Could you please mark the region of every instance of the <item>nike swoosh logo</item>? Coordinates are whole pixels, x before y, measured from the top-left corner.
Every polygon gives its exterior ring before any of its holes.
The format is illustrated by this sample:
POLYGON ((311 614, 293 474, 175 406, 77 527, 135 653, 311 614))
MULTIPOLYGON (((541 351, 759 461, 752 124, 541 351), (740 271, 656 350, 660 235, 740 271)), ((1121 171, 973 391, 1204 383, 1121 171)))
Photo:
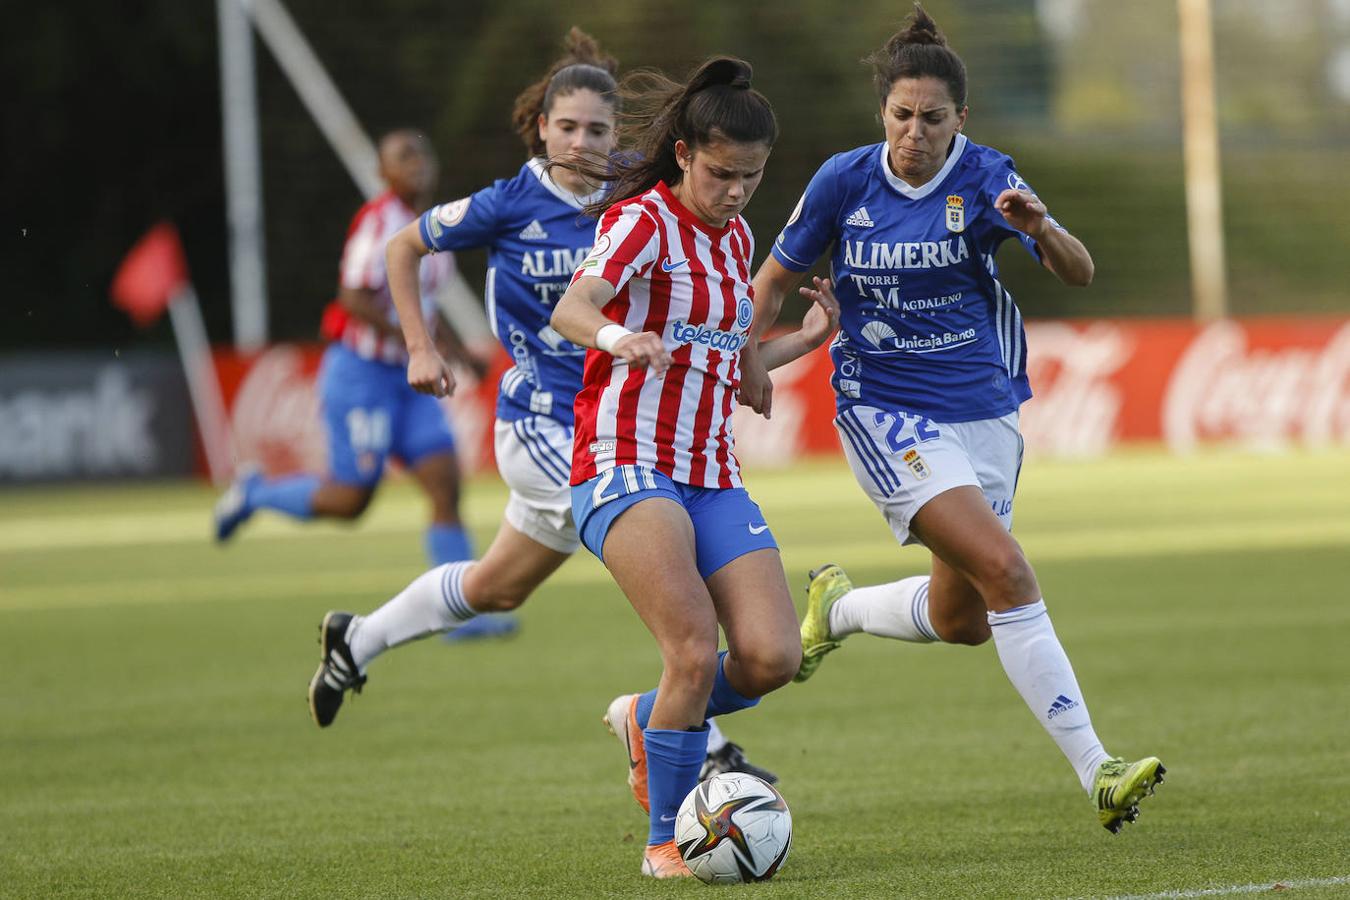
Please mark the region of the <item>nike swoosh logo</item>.
POLYGON ((685 259, 672 263, 669 258, 661 263, 662 269, 666 272, 672 272, 681 267, 687 264, 688 260, 685 259))
POLYGON ((767 524, 762 524, 758 526, 752 525, 747 525, 749 532, 753 535, 759 535, 768 529, 767 524))
POLYGON ((674 816, 668 816, 662 815, 659 817, 661 822, 674 822, 676 817, 674 816))

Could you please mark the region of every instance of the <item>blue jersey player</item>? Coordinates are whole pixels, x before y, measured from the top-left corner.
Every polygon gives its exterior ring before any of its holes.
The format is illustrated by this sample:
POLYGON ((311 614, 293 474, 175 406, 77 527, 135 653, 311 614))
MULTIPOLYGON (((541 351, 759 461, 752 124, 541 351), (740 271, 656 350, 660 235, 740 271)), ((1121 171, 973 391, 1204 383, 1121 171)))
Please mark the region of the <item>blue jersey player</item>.
MULTIPOLYGON (((932 552, 931 575, 855 589, 840 567, 827 564, 811 574, 807 614, 802 624, 803 664, 797 680, 806 680, 846 635, 861 631, 906 641, 980 645, 992 637, 1008 678, 1069 761, 1098 809, 1099 821, 1113 833, 1137 816, 1137 806, 1165 772, 1157 757, 1130 763, 1109 756, 1094 733, 1083 694, 1052 625, 1034 572, 1010 533, 1014 493, 1022 455, 1017 409, 1031 394, 1025 370, 1026 348, 1020 313, 1001 279, 995 255, 1002 242, 1013 238, 1067 285, 1087 285, 1094 269, 1086 248, 1053 219, 1005 154, 970 141, 961 132, 967 116, 965 68, 929 16, 918 6, 909 24, 872 57, 885 141, 836 155, 818 170, 756 277, 757 333, 773 321, 785 294, 827 249, 842 327, 831 347, 838 433, 856 478, 902 544, 921 543, 932 552)), ((772 390, 756 350, 743 359, 742 402, 767 414, 772 390)))
MULTIPOLYGON (((605 159, 615 147, 616 61, 602 53, 593 39, 573 28, 566 53, 543 79, 525 90, 516 101, 514 120, 531 157, 513 178, 501 180, 465 198, 431 208, 389 240, 388 269, 395 305, 410 308, 415 303, 418 272, 445 252, 485 246, 490 254, 485 295, 491 325, 514 363, 500 381, 494 440, 497 465, 511 492, 498 533, 481 559, 442 565, 426 573, 370 615, 329 612, 321 626, 322 660, 309 689, 311 715, 321 727, 332 723, 348 690, 362 687, 366 666, 385 649, 434 633, 453 633, 483 613, 514 610, 581 546, 573 520, 570 487, 574 398, 581 386, 584 349, 564 339, 549 324, 550 314, 594 242, 596 222, 582 208, 600 197, 601 186, 566 164, 567 159, 605 159)), ((417 322, 403 318, 409 356, 407 383, 424 394, 445 395, 455 387, 451 371, 417 322)), ((737 745, 727 742, 714 725, 705 771, 749 771, 774 782, 774 774, 750 765, 737 745)))

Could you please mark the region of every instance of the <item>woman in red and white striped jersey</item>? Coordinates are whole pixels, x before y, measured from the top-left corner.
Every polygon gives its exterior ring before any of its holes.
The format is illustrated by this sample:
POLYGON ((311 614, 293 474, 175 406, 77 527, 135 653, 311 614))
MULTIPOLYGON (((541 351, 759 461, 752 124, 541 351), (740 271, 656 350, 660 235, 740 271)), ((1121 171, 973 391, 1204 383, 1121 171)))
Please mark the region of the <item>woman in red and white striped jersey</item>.
MULTIPOLYGON (((635 155, 617 161, 607 198, 596 205, 600 218, 596 243, 553 312, 552 324, 565 338, 589 348, 577 403, 572 475, 574 516, 583 541, 606 565, 658 642, 665 668, 658 690, 616 698, 605 717, 629 752, 630 780, 639 803, 650 810, 650 833, 642 871, 657 878, 689 875, 672 838, 676 809, 697 780, 707 738, 706 718, 743 709, 792 678, 801 657, 795 615, 776 544, 758 507, 742 487, 731 422, 739 376, 739 357, 752 323, 753 234, 740 214, 760 182, 778 128, 771 107, 750 85, 751 67, 738 59, 718 58, 701 65, 684 85, 647 73, 626 82, 629 132, 640 136, 635 155), (725 629, 729 651, 718 655, 718 623, 725 629)), ((821 343, 833 329, 835 304, 827 284, 805 293, 817 301, 802 330, 761 346, 761 356, 771 367, 821 343)))

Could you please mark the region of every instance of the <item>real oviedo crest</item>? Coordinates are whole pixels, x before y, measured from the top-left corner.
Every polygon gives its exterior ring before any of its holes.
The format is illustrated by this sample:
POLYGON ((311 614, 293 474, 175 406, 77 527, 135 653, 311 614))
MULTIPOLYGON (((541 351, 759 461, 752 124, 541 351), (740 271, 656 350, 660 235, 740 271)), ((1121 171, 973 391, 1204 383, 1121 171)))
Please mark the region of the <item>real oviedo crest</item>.
POLYGON ((957 233, 963 232, 965 227, 964 208, 964 202, 961 195, 948 195, 946 199, 945 218, 946 227, 950 232, 957 233))

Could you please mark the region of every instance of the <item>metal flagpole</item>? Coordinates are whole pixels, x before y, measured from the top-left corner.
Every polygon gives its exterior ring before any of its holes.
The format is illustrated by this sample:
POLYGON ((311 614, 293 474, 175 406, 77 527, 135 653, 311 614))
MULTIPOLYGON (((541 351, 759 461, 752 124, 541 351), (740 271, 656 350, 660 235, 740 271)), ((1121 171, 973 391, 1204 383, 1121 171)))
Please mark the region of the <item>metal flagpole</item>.
MULTIPOLYGON (((378 175, 377 151, 281 0, 239 0, 263 39, 362 194, 369 200, 384 190, 378 175)), ((458 278, 459 290, 446 290, 440 301, 465 339, 493 339, 491 328, 472 291, 458 278)))
POLYGON ((1182 105, 1185 183, 1194 317, 1202 322, 1219 319, 1228 315, 1221 193, 1221 175, 1215 95, 1211 0, 1178 0, 1180 32, 1182 105))
POLYGON ((224 163, 226 187, 232 317, 235 345, 243 351, 261 348, 267 339, 267 299, 260 154, 252 34, 239 0, 217 0, 222 94, 224 163))

